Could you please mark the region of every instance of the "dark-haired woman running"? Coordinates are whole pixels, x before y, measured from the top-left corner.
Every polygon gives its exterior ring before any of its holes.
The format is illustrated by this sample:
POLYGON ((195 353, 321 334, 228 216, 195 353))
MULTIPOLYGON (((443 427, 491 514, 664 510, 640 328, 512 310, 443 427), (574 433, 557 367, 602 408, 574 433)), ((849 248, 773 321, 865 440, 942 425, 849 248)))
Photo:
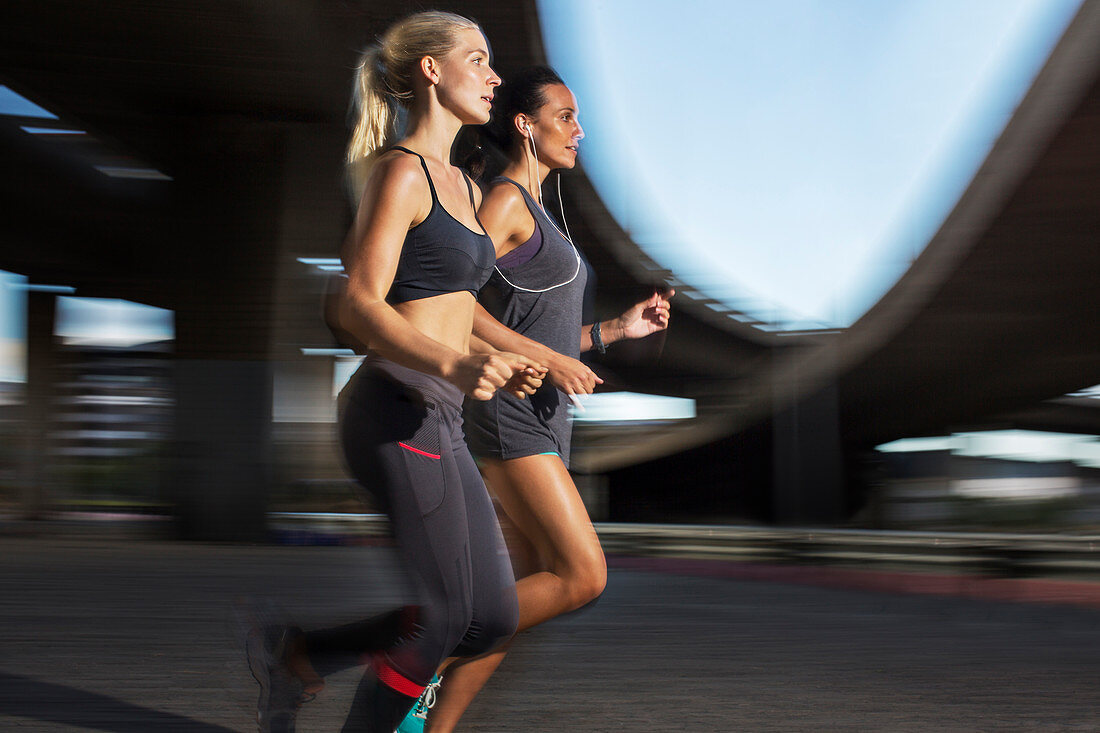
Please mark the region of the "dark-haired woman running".
MULTIPOLYGON (((520 631, 585 605, 604 591, 607 565, 598 538, 569 471, 570 429, 567 407, 572 396, 591 393, 601 379, 577 358, 582 350, 601 350, 615 341, 643 337, 667 328, 672 290, 658 290, 614 320, 582 324, 582 304, 588 268, 564 227, 550 217, 542 206, 541 186, 551 170, 573 168, 584 133, 578 121, 578 104, 572 92, 550 68, 536 67, 517 75, 500 89, 488 135, 507 155, 507 166, 491 182, 478 214, 496 247, 496 265, 481 299, 489 310, 477 309, 473 332, 495 348, 527 354, 548 368, 544 385, 525 401, 500 392, 488 401, 467 404, 466 435, 489 487, 527 546, 522 554, 536 559, 517 582, 520 631)), ((480 658, 458 660, 449 666, 427 721, 427 731, 453 731, 461 715, 504 658, 505 646, 480 658)))

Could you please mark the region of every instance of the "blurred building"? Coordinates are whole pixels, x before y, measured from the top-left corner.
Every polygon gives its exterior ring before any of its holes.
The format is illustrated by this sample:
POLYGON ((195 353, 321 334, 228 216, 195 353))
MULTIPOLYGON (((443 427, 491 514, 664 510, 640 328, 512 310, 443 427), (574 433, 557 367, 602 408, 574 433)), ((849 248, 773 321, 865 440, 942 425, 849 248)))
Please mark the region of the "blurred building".
POLYGON ((989 431, 934 438, 901 440, 879 447, 883 463, 882 486, 867 510, 870 518, 879 526, 907 528, 934 527, 974 528, 991 527, 1033 530, 1056 528, 1094 528, 1100 525, 1100 439, 1090 436, 1031 431, 989 431))
MULTIPOLYGON (((27 278, 25 383, 0 383, 0 428, 21 438, 4 449, 0 480, 6 499, 33 516, 57 497, 81 496, 74 479, 53 487, 52 455, 83 465, 123 463, 133 477, 145 474, 135 461, 160 450, 158 480, 118 479, 116 495, 104 483, 89 495, 168 504, 181 536, 216 539, 263 538, 268 509, 342 510, 361 506, 345 478, 333 438, 334 386, 344 365, 336 347, 320 316, 326 273, 350 221, 341 172, 349 73, 357 50, 408 7, 402 2, 253 2, 198 0, 186 6, 128 3, 91 7, 55 0, 13 0, 0 8, 0 154, 0 193, 10 214, 0 221, 0 268, 27 278), (173 350, 70 351, 57 332, 57 293, 146 304, 173 313, 173 350)), ((895 440, 997 427, 1100 434, 1096 412, 1048 401, 1100 382, 1098 307, 1100 181, 1100 2, 1086 1, 965 194, 906 274, 873 308, 848 329, 779 333, 679 282, 674 326, 666 335, 614 348, 597 364, 609 387, 694 401, 693 416, 581 427, 575 464, 597 516, 624 520, 753 521, 836 524, 859 514, 884 483, 875 447, 895 440)), ((667 277, 610 215, 582 169, 562 183, 570 226, 600 278, 597 314, 615 314, 667 277)), ((495 66, 503 73, 544 60, 536 4, 471 1, 449 5, 480 20, 494 42, 495 66)), ((994 479, 1004 466, 986 463, 994 479)))
POLYGON ((173 405, 171 343, 162 341, 122 347, 92 346, 66 346, 61 350, 46 454, 50 457, 53 472, 51 502, 59 508, 117 508, 165 511, 162 482, 164 466, 172 436, 173 405))

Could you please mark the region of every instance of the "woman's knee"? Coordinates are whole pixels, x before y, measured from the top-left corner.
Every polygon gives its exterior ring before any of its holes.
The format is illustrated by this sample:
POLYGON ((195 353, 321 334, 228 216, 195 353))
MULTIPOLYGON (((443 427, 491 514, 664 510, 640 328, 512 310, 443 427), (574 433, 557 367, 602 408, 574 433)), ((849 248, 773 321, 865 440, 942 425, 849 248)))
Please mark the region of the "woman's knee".
POLYGON ((419 683, 426 684, 442 662, 457 648, 461 645, 471 623, 472 614, 469 608, 453 608, 434 606, 430 604, 421 607, 421 614, 411 642, 403 652, 401 661, 410 678, 419 683))
POLYGON ((607 566, 600 562, 587 568, 577 576, 573 578, 570 584, 571 596, 577 608, 598 598, 607 586, 607 566))
POLYGON ((470 626, 463 644, 463 652, 468 655, 478 655, 493 650, 513 637, 517 631, 519 618, 518 603, 514 593, 509 597, 502 598, 500 603, 491 608, 478 609, 470 626))
POLYGON ((518 601, 514 592, 506 594, 488 616, 483 626, 483 634, 485 638, 486 652, 513 637, 517 631, 519 619, 518 601))
POLYGON ((572 608, 578 608, 597 599, 605 590, 607 579, 606 562, 601 552, 598 557, 592 557, 576 567, 572 568, 565 578, 568 597, 572 608))

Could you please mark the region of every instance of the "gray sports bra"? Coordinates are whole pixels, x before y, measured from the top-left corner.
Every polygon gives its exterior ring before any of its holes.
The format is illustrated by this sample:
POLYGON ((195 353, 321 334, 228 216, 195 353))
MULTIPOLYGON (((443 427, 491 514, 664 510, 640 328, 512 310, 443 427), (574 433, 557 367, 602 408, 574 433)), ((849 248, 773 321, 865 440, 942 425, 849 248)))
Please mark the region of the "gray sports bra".
POLYGON ((394 280, 387 297, 389 304, 398 303, 466 290, 476 297, 493 272, 495 249, 476 214, 472 185, 465 175, 470 201, 475 210, 475 219, 482 228, 482 234, 471 230, 452 216, 440 203, 425 160, 421 155, 403 147, 395 146, 397 150, 418 156, 426 174, 432 197, 432 206, 427 218, 409 230, 403 244, 394 280))

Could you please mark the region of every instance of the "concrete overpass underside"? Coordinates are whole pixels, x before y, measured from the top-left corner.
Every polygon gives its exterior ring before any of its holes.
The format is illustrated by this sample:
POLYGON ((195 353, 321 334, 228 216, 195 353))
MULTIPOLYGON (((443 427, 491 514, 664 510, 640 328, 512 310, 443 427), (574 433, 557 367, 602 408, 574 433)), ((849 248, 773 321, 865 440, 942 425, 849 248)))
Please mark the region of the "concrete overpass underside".
MULTIPOLYGON (((318 313, 326 278, 296 258, 335 256, 350 216, 340 178, 348 89, 356 52, 405 10, 405 3, 303 0, 264 4, 235 0, 96 4, 11 0, 0 11, 0 82, 60 116, 57 122, 0 117, 0 191, 9 213, 0 223, 0 267, 39 283, 72 286, 78 295, 123 298, 174 310, 176 319, 176 421, 171 496, 187 536, 218 538, 260 536, 276 455, 272 385, 296 374, 318 400, 330 399, 331 365, 303 359, 301 347, 333 345, 318 313), (110 178, 94 166, 135 160, 171 177, 171 181, 110 178), (73 127, 88 134, 64 141, 22 130, 33 123, 73 127)), ((628 516, 707 513, 785 521, 839 521, 860 502, 862 455, 885 440, 976 426, 1058 427, 1100 432, 1100 412, 1089 403, 1049 401, 1100 381, 1097 283, 1100 277, 1100 2, 1088 0, 956 209, 900 282, 860 321, 840 333, 778 336, 736 319, 700 299, 677 298, 674 326, 664 338, 611 352, 601 367, 617 386, 696 399, 700 417, 684 424, 580 431, 577 470, 608 475, 613 511, 628 516)), ((563 188, 571 225, 600 277, 599 313, 610 314, 668 274, 652 263, 610 216, 582 170, 567 177, 563 188)), ((502 73, 544 60, 535 2, 457 2, 441 4, 483 22, 502 73)), ((49 420, 50 298, 32 295, 28 421, 40 427, 49 420)), ((301 420, 296 429, 320 444, 331 443, 328 428, 301 420)))

